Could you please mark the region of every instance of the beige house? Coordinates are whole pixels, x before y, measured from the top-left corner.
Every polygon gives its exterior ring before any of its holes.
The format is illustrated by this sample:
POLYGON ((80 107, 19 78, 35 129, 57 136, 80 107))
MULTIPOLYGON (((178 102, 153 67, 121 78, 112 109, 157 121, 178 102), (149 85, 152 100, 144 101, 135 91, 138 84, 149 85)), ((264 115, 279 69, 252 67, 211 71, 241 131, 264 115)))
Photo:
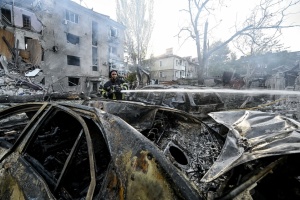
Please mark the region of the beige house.
MULTIPOLYGON (((101 80, 107 80, 110 69, 117 69, 121 75, 128 72, 124 65, 124 33, 125 27, 113 20, 108 16, 95 12, 91 9, 86 8, 70 0, 2 0, 0 3, 0 37, 5 36, 11 46, 18 49, 22 56, 27 55, 29 62, 42 69, 44 77, 43 84, 48 87, 56 91, 66 92, 71 91, 83 91, 87 93, 97 90, 101 80)), ((11 54, 4 43, 1 40, 0 54, 5 56, 11 60, 11 54)))
POLYGON ((158 82, 171 81, 175 81, 182 78, 187 79, 191 79, 196 77, 197 76, 196 69, 197 65, 196 64, 192 62, 190 57, 182 57, 175 55, 172 53, 172 49, 167 49, 166 53, 163 55, 151 58, 147 63, 147 66, 150 71, 150 76, 152 80, 158 80, 158 82))

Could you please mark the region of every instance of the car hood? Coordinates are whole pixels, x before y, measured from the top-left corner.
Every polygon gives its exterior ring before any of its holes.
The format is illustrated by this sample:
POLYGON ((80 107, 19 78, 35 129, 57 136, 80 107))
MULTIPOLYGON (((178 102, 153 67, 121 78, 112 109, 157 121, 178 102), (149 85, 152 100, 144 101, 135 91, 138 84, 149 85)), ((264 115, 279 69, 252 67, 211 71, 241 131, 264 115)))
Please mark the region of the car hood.
POLYGON ((221 152, 218 158, 207 172, 202 179, 203 182, 208 182, 213 180, 236 166, 246 162, 264 157, 271 156, 298 153, 300 152, 300 123, 294 120, 276 114, 257 111, 252 111, 242 110, 240 111, 233 111, 215 112, 209 114, 215 121, 226 126, 229 130, 227 134, 226 139, 221 152))

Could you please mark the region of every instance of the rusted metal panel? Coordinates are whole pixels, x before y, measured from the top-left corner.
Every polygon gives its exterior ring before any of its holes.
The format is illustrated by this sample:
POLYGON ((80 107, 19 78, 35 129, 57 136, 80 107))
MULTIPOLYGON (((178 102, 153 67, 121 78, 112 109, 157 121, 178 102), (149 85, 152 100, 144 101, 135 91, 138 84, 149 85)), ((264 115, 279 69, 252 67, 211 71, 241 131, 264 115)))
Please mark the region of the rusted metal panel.
POLYGON ((204 89, 200 87, 184 86, 172 86, 154 85, 150 85, 142 88, 141 90, 137 91, 132 90, 130 93, 131 96, 128 97, 128 100, 136 102, 142 102, 149 105, 158 105, 178 109, 189 113, 200 118, 206 118, 208 113, 211 112, 224 110, 224 103, 221 98, 219 94, 215 93, 205 93, 197 91, 198 90, 204 89))

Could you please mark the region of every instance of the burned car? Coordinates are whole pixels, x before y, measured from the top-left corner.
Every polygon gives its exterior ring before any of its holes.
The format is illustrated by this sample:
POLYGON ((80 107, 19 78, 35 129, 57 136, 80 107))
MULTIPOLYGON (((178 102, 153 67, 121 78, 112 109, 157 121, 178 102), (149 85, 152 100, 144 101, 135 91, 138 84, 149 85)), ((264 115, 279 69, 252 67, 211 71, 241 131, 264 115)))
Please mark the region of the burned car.
POLYGON ((119 101, 90 101, 84 103, 89 106, 79 105, 40 103, 22 104, 3 110, 0 114, 0 199, 12 199, 18 197, 25 199, 238 199, 242 198, 255 199, 299 199, 300 135, 298 122, 275 114, 252 111, 235 111, 210 113, 211 119, 204 121, 183 111, 160 106, 146 105, 142 103, 119 101))
POLYGON ((206 88, 187 86, 175 86, 153 85, 149 85, 144 87, 136 92, 131 92, 127 100, 133 101, 140 102, 152 105, 158 105, 165 106, 182 110, 189 113, 201 118, 205 118, 209 112, 220 111, 224 110, 225 106, 219 94, 212 92, 199 92, 199 90, 206 88), (196 90, 193 92, 185 92, 188 90, 196 90))
POLYGON ((202 199, 194 186, 169 162, 156 146, 120 118, 97 109, 80 105, 57 104, 47 103, 22 104, 2 110, 0 116, 0 199, 125 199, 202 199))
POLYGON ((300 135, 299 131, 300 123, 296 121, 277 114, 246 110, 213 112, 209 114, 211 118, 204 121, 198 119, 182 111, 159 106, 148 105, 141 103, 114 101, 88 101, 87 104, 113 114, 119 116, 138 130, 158 147, 165 156, 177 169, 181 171, 183 176, 195 186, 202 198, 207 199, 300 199, 299 169, 300 165, 300 135))

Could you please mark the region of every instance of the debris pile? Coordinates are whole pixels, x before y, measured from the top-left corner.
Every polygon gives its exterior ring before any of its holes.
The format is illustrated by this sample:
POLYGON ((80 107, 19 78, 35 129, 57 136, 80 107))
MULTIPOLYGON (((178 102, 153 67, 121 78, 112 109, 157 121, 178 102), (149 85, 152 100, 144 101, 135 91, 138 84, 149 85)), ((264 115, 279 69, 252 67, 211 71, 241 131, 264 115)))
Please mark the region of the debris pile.
POLYGON ((37 67, 20 62, 20 66, 15 64, 17 63, 9 62, 4 55, 0 55, 0 102, 7 100, 11 102, 18 99, 24 99, 20 102, 28 101, 30 99, 23 97, 28 95, 33 96, 32 100, 40 100, 42 99, 45 90, 42 84, 44 79, 42 70, 37 67), (35 97, 39 97, 38 99, 35 97))
POLYGON ((15 59, 8 61, 4 55, 0 55, 0 103, 20 103, 29 102, 46 101, 62 99, 69 100, 77 100, 86 98, 84 94, 72 93, 58 93, 50 92, 45 85, 45 77, 42 70, 38 66, 34 66, 29 63, 25 63, 20 57, 17 65, 14 61, 15 59))

